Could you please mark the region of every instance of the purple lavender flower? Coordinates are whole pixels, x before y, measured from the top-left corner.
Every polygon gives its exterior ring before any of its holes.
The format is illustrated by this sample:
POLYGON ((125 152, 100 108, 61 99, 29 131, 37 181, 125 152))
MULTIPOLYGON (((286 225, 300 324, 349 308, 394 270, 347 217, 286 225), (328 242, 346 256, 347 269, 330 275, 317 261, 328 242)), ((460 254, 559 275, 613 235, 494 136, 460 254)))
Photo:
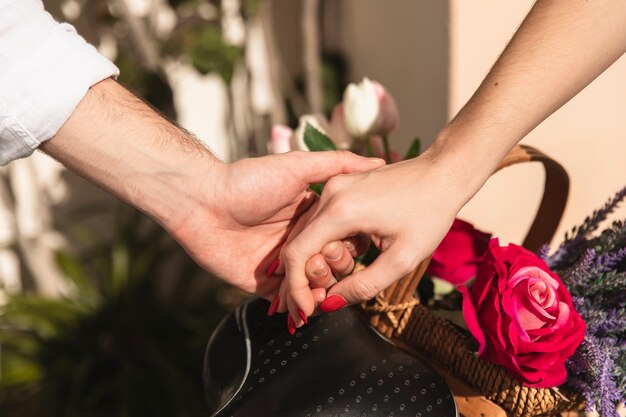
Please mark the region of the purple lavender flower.
POLYGON ((574 228, 567 234, 563 242, 551 256, 547 247, 543 247, 540 252, 547 264, 561 276, 563 282, 571 293, 574 306, 586 322, 587 332, 584 340, 575 353, 567 362, 568 378, 567 383, 574 387, 584 396, 588 410, 595 409, 602 416, 617 416, 615 409, 618 403, 626 400, 626 222, 617 220, 598 235, 594 235, 600 225, 626 196, 626 187, 621 190, 601 208, 585 219, 582 225, 574 228))

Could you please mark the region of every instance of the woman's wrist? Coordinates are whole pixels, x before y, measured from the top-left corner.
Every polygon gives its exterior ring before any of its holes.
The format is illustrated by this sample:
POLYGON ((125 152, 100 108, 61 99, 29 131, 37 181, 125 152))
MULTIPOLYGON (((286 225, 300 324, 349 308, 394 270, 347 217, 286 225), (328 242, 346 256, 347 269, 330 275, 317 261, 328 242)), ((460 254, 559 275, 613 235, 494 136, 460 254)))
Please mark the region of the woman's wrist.
POLYGON ((501 160, 509 151, 515 141, 503 141, 498 138, 490 139, 488 132, 480 133, 456 126, 452 123, 439 133, 433 143, 426 152, 433 161, 449 172, 450 177, 454 179, 462 200, 462 206, 473 197, 496 169, 501 160))

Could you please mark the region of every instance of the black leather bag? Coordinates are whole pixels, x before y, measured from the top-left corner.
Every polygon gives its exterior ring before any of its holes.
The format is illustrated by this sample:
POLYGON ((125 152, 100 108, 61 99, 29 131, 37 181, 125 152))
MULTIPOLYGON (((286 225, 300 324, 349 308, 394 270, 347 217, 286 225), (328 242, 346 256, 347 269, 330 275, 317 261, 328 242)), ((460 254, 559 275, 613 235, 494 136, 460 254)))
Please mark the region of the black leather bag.
POLYGON ((396 347, 369 326, 359 315, 358 310, 349 308, 309 319, 309 324, 301 328, 292 337, 287 331, 285 314, 267 317, 268 301, 255 299, 240 306, 222 322, 210 340, 206 353, 204 373, 206 397, 213 417, 269 416, 300 417, 328 416, 333 417, 348 416, 363 417, 384 416, 453 417, 458 415, 454 400, 446 383, 426 364, 396 347))

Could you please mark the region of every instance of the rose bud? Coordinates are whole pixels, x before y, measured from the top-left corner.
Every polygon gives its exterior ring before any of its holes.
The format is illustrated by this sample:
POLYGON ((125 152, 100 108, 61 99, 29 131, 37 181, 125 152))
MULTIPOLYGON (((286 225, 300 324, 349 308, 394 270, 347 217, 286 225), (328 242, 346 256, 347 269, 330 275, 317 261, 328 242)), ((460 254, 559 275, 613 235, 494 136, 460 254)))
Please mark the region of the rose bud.
POLYGON ((346 128, 353 137, 364 138, 372 134, 385 135, 389 134, 397 125, 398 121, 398 111, 394 100, 391 96, 380 83, 365 78, 358 84, 349 84, 344 93, 343 100, 343 106, 346 128))
POLYGON ((565 362, 573 354, 584 338, 586 327, 585 323, 573 306, 571 296, 559 277, 535 254, 519 246, 511 244, 501 248, 497 239, 493 239, 490 243, 473 285, 470 290, 463 286, 457 287, 463 294, 463 314, 468 328, 478 343, 478 352, 481 359, 504 366, 526 386, 536 388, 547 388, 561 385, 567 378, 565 362))
POLYGON ((268 149, 270 154, 279 154, 289 152, 291 149, 291 142, 293 134, 293 130, 287 126, 283 125, 276 125, 272 127, 270 143, 268 145, 268 149))
POLYGON ((459 219, 455 219, 451 228, 433 254, 427 273, 455 285, 459 285, 464 283, 476 275, 479 266, 488 247, 491 235, 475 229, 472 224, 459 219))

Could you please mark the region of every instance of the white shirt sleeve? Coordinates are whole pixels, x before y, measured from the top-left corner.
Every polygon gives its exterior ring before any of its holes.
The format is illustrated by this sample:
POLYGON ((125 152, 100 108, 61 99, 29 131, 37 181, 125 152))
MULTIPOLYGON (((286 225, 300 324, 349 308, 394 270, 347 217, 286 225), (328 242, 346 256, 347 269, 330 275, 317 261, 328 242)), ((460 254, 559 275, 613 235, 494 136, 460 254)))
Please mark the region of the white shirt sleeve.
POLYGON ((90 87, 102 80, 119 74, 119 69, 76 33, 74 27, 66 23, 57 23, 44 9, 41 0, 0 0, 0 165, 4 165, 13 160, 30 155, 40 144, 54 136, 71 114, 90 87))

